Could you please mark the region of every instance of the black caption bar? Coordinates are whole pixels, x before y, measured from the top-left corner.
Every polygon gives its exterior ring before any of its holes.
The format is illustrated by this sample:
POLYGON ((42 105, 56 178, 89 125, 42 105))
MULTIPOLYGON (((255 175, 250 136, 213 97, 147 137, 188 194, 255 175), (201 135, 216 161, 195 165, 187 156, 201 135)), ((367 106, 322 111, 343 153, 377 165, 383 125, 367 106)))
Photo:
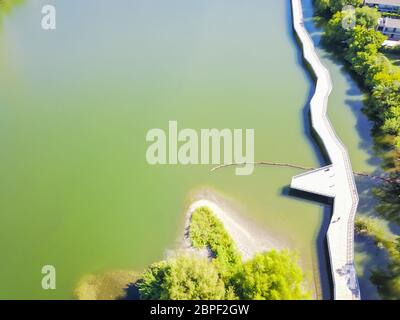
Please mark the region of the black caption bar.
POLYGON ((359 318, 363 313, 367 314, 374 311, 384 309, 386 313, 392 308, 396 310, 400 307, 400 301, 0 301, 1 310, 8 309, 14 316, 22 314, 30 318, 36 313, 45 318, 57 319, 61 316, 76 319, 86 315, 92 318, 98 314, 105 318, 115 319, 121 314, 128 319, 234 319, 280 319, 285 316, 290 316, 312 315, 323 318, 329 312, 330 317, 341 316, 345 313, 347 317, 353 314, 359 318))

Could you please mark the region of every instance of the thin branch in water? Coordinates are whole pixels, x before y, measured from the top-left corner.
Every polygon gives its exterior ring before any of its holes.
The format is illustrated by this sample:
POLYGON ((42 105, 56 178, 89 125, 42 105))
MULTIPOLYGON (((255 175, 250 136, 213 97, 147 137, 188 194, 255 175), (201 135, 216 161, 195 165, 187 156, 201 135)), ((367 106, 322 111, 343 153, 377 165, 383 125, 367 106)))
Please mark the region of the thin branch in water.
MULTIPOLYGON (((212 172, 219 169, 234 166, 243 166, 248 164, 255 165, 262 165, 282 167, 292 168, 296 169, 305 170, 313 170, 317 169, 313 167, 308 167, 295 164, 275 162, 259 161, 261 162, 252 162, 236 163, 222 164, 212 168, 210 171, 212 172)), ((375 180, 378 180, 393 184, 397 184, 400 183, 399 179, 394 179, 363 173, 357 172, 353 172, 353 174, 358 176, 365 177, 375 180)))
POLYGON ((222 164, 212 168, 210 171, 212 172, 218 169, 219 169, 232 166, 243 166, 248 164, 255 165, 264 165, 273 166, 286 167, 304 170, 313 170, 316 168, 310 167, 306 167, 298 165, 286 163, 271 162, 261 161, 259 162, 252 162, 236 163, 222 164))

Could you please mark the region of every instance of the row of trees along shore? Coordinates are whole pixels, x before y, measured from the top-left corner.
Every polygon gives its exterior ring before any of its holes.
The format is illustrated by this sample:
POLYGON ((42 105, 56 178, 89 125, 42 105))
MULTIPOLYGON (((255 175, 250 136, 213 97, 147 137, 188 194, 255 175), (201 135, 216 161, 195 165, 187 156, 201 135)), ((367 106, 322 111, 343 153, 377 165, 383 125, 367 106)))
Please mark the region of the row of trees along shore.
POLYGON ((362 6, 363 0, 315 0, 317 14, 329 20, 326 26, 324 40, 327 45, 331 45, 350 65, 352 70, 362 79, 365 87, 371 94, 370 98, 367 104, 366 112, 380 127, 383 134, 389 135, 394 148, 400 151, 400 68, 392 64, 382 51, 384 50, 382 43, 388 38, 375 29, 381 15, 377 10, 378 9, 362 6), (352 19, 346 11, 342 10, 346 4, 355 6, 355 24, 354 28, 343 28, 343 22, 347 19, 352 19))
MULTIPOLYGON (((325 27, 323 42, 327 48, 345 61, 363 86, 367 94, 364 111, 374 124, 374 136, 384 161, 382 166, 395 182, 400 180, 400 68, 392 63, 387 56, 400 54, 400 46, 389 49, 382 46, 387 37, 375 29, 382 15, 377 9, 363 6, 363 0, 314 0, 316 16, 325 27), (343 10, 348 5, 355 7, 355 12, 343 10)), ((377 219, 358 217, 356 221, 356 233, 371 237, 382 248, 386 249, 390 264, 372 272, 371 281, 376 284, 381 297, 388 299, 400 299, 400 239, 389 238, 378 226, 377 219)), ((400 225, 400 183, 384 183, 374 190, 380 201, 376 209, 382 216, 400 225)))
MULTIPOLYGON (((393 64, 388 58, 387 54, 400 55, 400 46, 391 49, 381 46, 387 37, 375 29, 381 14, 377 9, 363 6, 363 0, 314 0, 316 15, 325 26, 325 32, 323 38, 324 45, 345 61, 367 92, 364 111, 374 124, 373 132, 379 154, 383 158, 382 166, 392 181, 400 181, 400 67, 393 64), (355 20, 348 22, 355 22, 354 27, 346 28, 346 19, 354 19, 349 12, 342 9, 349 4, 355 8, 355 20)), ((384 183, 375 191, 381 203, 380 207, 382 215, 400 225, 400 183, 384 183)))

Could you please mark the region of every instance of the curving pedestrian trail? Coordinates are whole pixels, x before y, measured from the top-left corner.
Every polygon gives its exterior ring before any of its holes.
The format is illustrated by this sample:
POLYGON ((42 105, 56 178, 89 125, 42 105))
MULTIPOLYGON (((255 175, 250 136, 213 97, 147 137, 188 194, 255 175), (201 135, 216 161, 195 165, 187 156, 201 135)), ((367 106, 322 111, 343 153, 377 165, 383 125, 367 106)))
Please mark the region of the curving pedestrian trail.
POLYGON ((332 89, 332 83, 329 72, 321 62, 315 50, 313 42, 303 23, 303 14, 301 0, 292 0, 293 26, 302 45, 304 58, 310 65, 316 78, 316 90, 310 102, 310 109, 312 126, 322 143, 332 163, 328 166, 293 177, 291 184, 292 188, 334 198, 332 217, 328 231, 327 236, 334 290, 334 298, 340 300, 351 300, 360 299, 360 295, 357 277, 354 265, 354 219, 358 203, 358 195, 349 156, 346 148, 335 132, 331 123, 327 117, 327 104, 329 95, 332 89))

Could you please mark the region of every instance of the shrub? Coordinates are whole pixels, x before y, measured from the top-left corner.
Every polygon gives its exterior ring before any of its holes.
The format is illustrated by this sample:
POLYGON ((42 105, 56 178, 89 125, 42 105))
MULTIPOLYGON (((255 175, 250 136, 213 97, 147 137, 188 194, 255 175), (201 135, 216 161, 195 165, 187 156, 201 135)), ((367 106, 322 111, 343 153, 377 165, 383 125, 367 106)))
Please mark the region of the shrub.
POLYGON ((375 8, 363 7, 356 8, 356 26, 352 29, 347 30, 343 29, 342 24, 345 14, 338 9, 343 1, 326 1, 316 0, 316 11, 321 11, 320 6, 324 7, 328 4, 333 14, 327 24, 324 37, 324 41, 337 49, 338 52, 349 62, 351 67, 354 71, 364 82, 366 88, 368 88, 371 94, 365 111, 368 115, 375 123, 376 127, 380 128, 382 134, 392 136, 392 144, 394 149, 400 151, 400 110, 400 69, 392 64, 380 51, 387 51, 390 49, 382 49, 382 44, 386 37, 374 29, 381 15, 375 8))
POLYGON ((328 15, 328 16, 342 10, 346 5, 351 5, 354 7, 358 7, 362 5, 363 4, 363 0, 315 0, 314 2, 316 9, 319 14, 328 15))
POLYGON ((223 282, 220 278, 216 269, 206 258, 200 258, 192 256, 188 256, 182 255, 168 261, 159 262, 152 265, 144 272, 142 279, 138 284, 141 299, 162 300, 200 300, 221 299, 225 299, 225 287, 223 282))
POLYGON ((214 215, 209 208, 203 207, 198 209, 193 213, 190 225, 190 235, 193 246, 198 248, 209 247, 216 257, 210 261, 205 258, 182 255, 170 260, 152 264, 143 274, 141 280, 136 283, 142 299, 227 299, 304 299, 309 298, 309 294, 304 292, 301 287, 303 276, 301 269, 296 265, 296 257, 287 250, 282 252, 273 251, 257 255, 252 259, 243 264, 240 255, 233 242, 221 223, 214 215))
POLYGON ((260 299, 273 300, 289 300, 310 299, 309 293, 304 292, 302 288, 303 279, 303 275, 301 270, 297 264, 297 257, 286 250, 279 252, 273 250, 266 253, 258 254, 251 260, 245 263, 242 270, 236 275, 236 279, 239 297, 243 299, 260 300, 260 299))
POLYGON ((227 281, 236 270, 235 269, 241 267, 241 257, 233 241, 225 229, 223 225, 207 207, 201 207, 194 211, 191 218, 190 229, 190 237, 193 247, 198 248, 208 247, 212 252, 215 257, 214 263, 219 271, 223 279, 227 281))

